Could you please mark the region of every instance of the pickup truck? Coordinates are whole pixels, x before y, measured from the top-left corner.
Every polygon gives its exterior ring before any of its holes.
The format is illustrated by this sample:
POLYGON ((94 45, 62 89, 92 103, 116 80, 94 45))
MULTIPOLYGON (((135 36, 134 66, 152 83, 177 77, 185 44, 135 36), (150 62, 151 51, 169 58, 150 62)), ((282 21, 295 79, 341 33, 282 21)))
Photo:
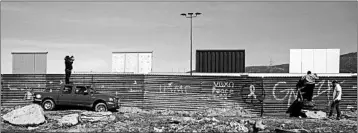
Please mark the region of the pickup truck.
POLYGON ((79 106, 92 108, 94 110, 98 112, 119 109, 120 103, 120 99, 117 97, 108 94, 104 94, 96 92, 95 89, 94 89, 89 86, 77 85, 69 84, 65 84, 60 87, 60 89, 54 89, 56 90, 48 89, 43 92, 34 92, 33 97, 33 102, 36 103, 40 104, 46 111, 51 110, 53 110, 57 105, 74 106, 79 106))

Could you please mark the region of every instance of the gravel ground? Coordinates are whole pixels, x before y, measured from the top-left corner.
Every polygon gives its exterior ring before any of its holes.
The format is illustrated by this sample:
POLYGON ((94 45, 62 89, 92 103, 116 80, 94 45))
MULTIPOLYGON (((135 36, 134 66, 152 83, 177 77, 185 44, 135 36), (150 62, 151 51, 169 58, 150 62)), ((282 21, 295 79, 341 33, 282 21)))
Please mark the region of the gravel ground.
MULTIPOLYGON (((221 110, 209 111, 202 110, 194 112, 161 110, 163 111, 151 110, 143 110, 136 108, 123 107, 117 112, 112 112, 116 117, 116 121, 110 122, 84 123, 80 123, 74 126, 68 127, 62 127, 56 123, 63 116, 69 114, 82 112, 85 110, 68 110, 46 111, 47 122, 37 127, 24 127, 14 126, 7 123, 1 122, 2 127, 0 132, 237 132, 248 131, 252 132, 253 130, 252 125, 255 121, 262 120, 263 124, 266 125, 266 129, 259 132, 274 132, 275 129, 304 129, 310 132, 337 132, 352 133, 357 131, 357 122, 356 118, 352 119, 333 120, 327 119, 323 120, 298 118, 278 117, 265 117, 261 118, 248 115, 238 115, 238 113, 234 113, 230 116, 216 115, 212 113, 223 114, 217 112, 221 110)), ((3 109, 1 113, 4 114, 12 109, 3 109)))

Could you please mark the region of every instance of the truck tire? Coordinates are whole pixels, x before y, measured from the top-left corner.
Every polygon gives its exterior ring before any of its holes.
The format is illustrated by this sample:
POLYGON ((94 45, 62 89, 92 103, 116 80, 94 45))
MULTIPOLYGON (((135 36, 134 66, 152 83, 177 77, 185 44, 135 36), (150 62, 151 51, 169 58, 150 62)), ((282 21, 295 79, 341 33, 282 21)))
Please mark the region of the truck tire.
POLYGON ((105 103, 101 102, 96 104, 94 109, 95 109, 96 112, 104 112, 108 111, 107 105, 105 103))
POLYGON ((54 109, 55 107, 55 102, 54 104, 53 100, 49 99, 47 99, 42 102, 42 106, 45 111, 49 111, 54 109))

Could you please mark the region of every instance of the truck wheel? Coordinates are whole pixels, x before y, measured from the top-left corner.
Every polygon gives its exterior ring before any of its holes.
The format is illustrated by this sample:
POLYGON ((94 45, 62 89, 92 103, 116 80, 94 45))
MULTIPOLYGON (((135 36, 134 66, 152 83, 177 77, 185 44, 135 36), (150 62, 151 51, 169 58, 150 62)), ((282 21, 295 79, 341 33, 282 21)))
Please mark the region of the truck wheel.
POLYGON ((45 109, 43 110, 49 111, 54 109, 55 105, 53 101, 54 100, 48 99, 44 100, 42 103, 42 107, 45 109))
POLYGON ((97 103, 95 106, 95 111, 100 112, 106 112, 108 110, 106 104, 104 103, 97 103))

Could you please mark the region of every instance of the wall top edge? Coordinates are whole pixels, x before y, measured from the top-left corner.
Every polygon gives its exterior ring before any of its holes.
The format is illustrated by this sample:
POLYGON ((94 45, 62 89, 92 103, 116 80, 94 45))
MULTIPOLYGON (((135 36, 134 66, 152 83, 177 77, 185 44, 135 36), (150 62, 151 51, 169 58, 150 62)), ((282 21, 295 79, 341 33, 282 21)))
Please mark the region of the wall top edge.
POLYGON ((289 49, 292 50, 341 50, 338 48, 328 48, 326 49, 289 49))
POLYGON ((131 53, 153 53, 153 51, 119 51, 117 52, 112 52, 112 54, 117 54, 122 53, 120 54, 131 53))
POLYGON ((245 49, 198 49, 195 51, 200 52, 245 52, 245 49))
MULTIPOLYGON (((303 73, 301 75, 300 73, 296 74, 288 73, 193 73, 193 76, 220 76, 239 77, 300 77, 306 74, 303 73)), ((163 75, 164 76, 190 76, 190 73, 155 73, 143 74, 123 73, 96 73, 92 72, 94 73, 73 73, 73 75, 93 75, 91 74, 97 75, 101 74, 102 75, 133 75, 152 76, 150 75, 157 76, 155 75, 159 76, 163 75)), ((320 73, 316 74, 320 77, 357 77, 357 73, 347 73, 327 74, 318 74, 320 73)), ((46 74, 1 74, 4 75, 61 75, 64 73, 48 73, 46 74)))
POLYGON ((48 54, 48 52, 11 52, 11 54, 48 54))

